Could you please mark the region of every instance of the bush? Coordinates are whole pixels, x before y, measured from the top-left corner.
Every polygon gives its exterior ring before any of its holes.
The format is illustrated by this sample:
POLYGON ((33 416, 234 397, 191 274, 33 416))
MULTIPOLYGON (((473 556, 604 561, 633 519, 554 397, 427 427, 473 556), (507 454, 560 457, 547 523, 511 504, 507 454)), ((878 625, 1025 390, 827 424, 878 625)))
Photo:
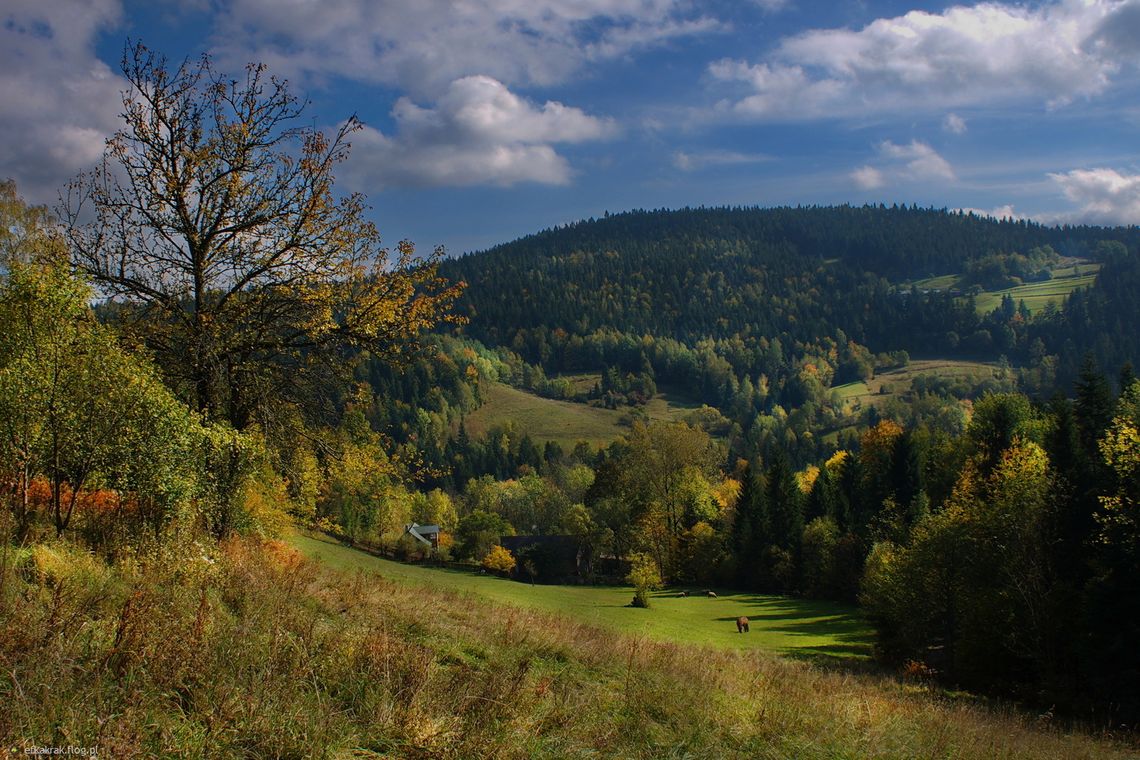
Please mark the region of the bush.
POLYGON ((516 561, 510 551, 501 546, 496 544, 490 550, 481 561, 481 565, 486 569, 504 575, 510 574, 516 568, 516 561))
POLYGON ((635 587, 635 595, 632 603, 634 607, 646 608, 650 607, 650 601, 649 592, 660 587, 662 580, 659 568, 656 562, 648 553, 636 553, 630 556, 631 568, 626 580, 635 587))

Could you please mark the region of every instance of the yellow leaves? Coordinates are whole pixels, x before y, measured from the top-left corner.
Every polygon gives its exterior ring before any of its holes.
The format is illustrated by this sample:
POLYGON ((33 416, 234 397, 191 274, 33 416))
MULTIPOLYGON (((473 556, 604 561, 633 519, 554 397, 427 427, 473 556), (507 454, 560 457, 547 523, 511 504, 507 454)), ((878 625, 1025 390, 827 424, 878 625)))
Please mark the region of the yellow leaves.
POLYGON ((833 476, 839 474, 845 466, 851 455, 847 450, 838 450, 825 463, 824 465, 833 476))
POLYGON ((807 494, 811 492, 815 482, 820 474, 820 468, 814 465, 809 465, 806 469, 795 474, 797 485, 802 493, 807 494))
POLYGON ((1132 478, 1140 467, 1140 431, 1131 421, 1124 417, 1116 417, 1104 437, 1098 444, 1104 460, 1117 474, 1122 479, 1132 478))
POLYGON ((492 546, 490 550, 481 562, 482 567, 490 571, 507 574, 514 570, 517 564, 516 560, 510 551, 500 545, 497 544, 492 546))

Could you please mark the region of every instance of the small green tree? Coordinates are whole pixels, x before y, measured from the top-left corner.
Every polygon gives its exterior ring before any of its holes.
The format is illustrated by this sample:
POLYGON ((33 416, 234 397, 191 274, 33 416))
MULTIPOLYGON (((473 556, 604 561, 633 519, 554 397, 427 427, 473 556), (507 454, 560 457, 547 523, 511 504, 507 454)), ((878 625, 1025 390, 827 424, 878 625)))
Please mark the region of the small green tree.
POLYGON ((635 553, 630 556, 631 568, 626 580, 636 588, 632 606, 644 608, 650 607, 650 601, 649 592, 660 587, 662 581, 659 567, 654 559, 648 553, 635 553))

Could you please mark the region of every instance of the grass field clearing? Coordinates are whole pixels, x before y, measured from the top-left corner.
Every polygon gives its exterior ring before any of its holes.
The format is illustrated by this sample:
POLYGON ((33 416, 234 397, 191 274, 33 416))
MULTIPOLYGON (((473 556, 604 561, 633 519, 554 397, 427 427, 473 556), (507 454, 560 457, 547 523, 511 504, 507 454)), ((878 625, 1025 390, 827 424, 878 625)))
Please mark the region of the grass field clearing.
POLYGON ((519 429, 527 432, 539 446, 551 440, 569 448, 579 441, 586 441, 594 446, 604 445, 626 432, 622 412, 571 402, 544 398, 500 383, 485 383, 481 385, 484 402, 480 408, 466 416, 465 425, 469 434, 476 437, 481 436, 494 426, 510 420, 515 422, 519 429))
POLYGON ((1095 280, 1097 265, 1086 264, 1079 267, 1080 272, 1090 272, 1072 277, 1072 267, 1065 269, 1071 273, 1067 276, 1057 277, 1051 280, 1026 284, 1003 290, 986 292, 975 297, 978 313, 988 313, 1000 306, 1003 297, 1009 294, 1017 305, 1023 300, 1031 313, 1037 313, 1051 301, 1060 307, 1066 297, 1076 289, 1091 286, 1095 280))
POLYGON ((857 405, 882 404, 888 399, 909 390, 914 379, 924 375, 934 375, 940 378, 965 378, 975 382, 993 377, 997 365, 992 363, 945 359, 929 359, 925 360, 913 360, 905 367, 877 372, 874 378, 867 382, 859 381, 833 387, 832 393, 837 393, 842 401, 851 403, 853 407, 857 405))
MULTIPOLYGON (((465 425, 469 434, 477 437, 483 435, 494 426, 511 420, 540 446, 552 440, 570 449, 579 441, 585 441, 594 446, 603 446, 628 432, 633 408, 607 409, 586 404, 545 398, 501 383, 486 383, 481 386, 484 402, 480 408, 466 416, 465 425)), ((645 410, 650 420, 678 421, 700 406, 665 389, 646 404, 645 410)), ((585 373, 567 377, 588 390, 600 376, 585 373)))
POLYGON ((628 607, 633 591, 628 587, 530 585, 507 579, 461 571, 400 564, 343 546, 329 538, 295 534, 289 541, 306 555, 337 569, 365 571, 397 582, 458 591, 502 603, 568 616, 579 622, 662 641, 705 645, 736 650, 761 649, 803 658, 832 657, 866 659, 870 653, 872 632, 856 608, 835 603, 718 590, 718 598, 712 599, 697 594, 680 599, 675 590, 653 594, 653 607, 647 610, 628 607), (749 634, 738 634, 733 621, 742 614, 752 621, 749 634))

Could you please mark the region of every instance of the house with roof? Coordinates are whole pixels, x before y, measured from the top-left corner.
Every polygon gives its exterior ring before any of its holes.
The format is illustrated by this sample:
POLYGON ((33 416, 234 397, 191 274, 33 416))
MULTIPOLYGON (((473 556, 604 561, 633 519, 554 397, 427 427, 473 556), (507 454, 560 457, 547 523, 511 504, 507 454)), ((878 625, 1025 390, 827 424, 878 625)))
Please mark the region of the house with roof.
POLYGON ((439 525, 420 525, 414 522, 405 526, 404 533, 410 536, 417 541, 430 547, 433 552, 438 550, 440 529, 439 525))

